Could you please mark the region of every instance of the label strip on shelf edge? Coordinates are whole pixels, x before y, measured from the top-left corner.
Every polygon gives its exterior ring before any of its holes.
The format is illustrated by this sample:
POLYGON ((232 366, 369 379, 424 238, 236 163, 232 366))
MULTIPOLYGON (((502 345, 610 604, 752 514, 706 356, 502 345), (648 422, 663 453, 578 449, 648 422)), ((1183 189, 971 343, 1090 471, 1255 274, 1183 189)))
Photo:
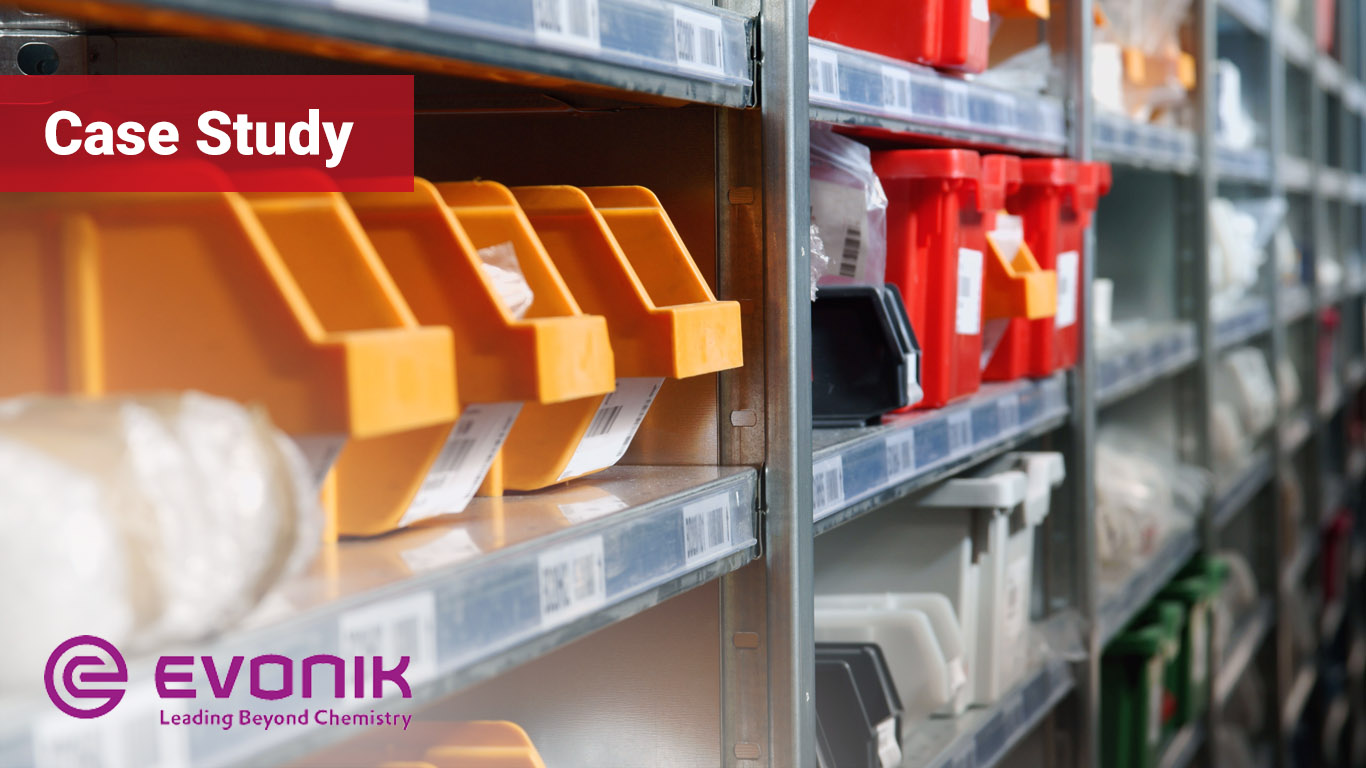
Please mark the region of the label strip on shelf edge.
MULTIPOLYGON (((404 675, 412 697, 399 699, 396 685, 384 687, 384 698, 314 698, 308 707, 330 707, 339 715, 374 711, 411 711, 421 704, 483 678, 473 670, 537 638, 555 636, 553 643, 531 649, 529 659, 623 616, 611 607, 671 583, 686 589, 690 575, 732 556, 755 553, 757 474, 747 467, 696 488, 580 525, 574 525, 502 553, 465 561, 438 574, 429 574, 334 605, 305 611, 279 623, 226 636, 200 652, 219 658, 275 654, 297 660, 316 655, 410 657, 404 675), (598 614, 578 631, 567 631, 571 624, 598 614)), ((72 737, 103 752, 106 747, 138 755, 129 765, 195 765, 260 764, 273 755, 300 753, 300 745, 316 748, 341 739, 351 731, 311 722, 279 730, 247 726, 204 730, 186 743, 163 736, 183 729, 156 728, 158 709, 171 712, 186 701, 157 699, 152 686, 152 659, 129 659, 128 695, 147 706, 123 705, 117 715, 93 721, 75 720, 48 706, 25 708, 43 713, 0 725, 0 765, 46 765, 39 759, 72 737), (130 731, 140 735, 136 744, 124 744, 130 731), (72 736, 72 722, 82 729, 72 736)), ((237 684, 226 698, 214 700, 214 709, 263 715, 298 713, 301 701, 295 696, 272 702, 251 696, 246 684, 237 684)), ((190 700, 186 713, 197 710, 190 700)))
POLYGON ((1120 115, 1101 113, 1096 115, 1094 122, 1094 142, 1097 155, 1115 164, 1149 166, 1186 172, 1194 169, 1198 162, 1194 132, 1180 129, 1137 122, 1120 115))
POLYGON ((1264 148, 1240 149, 1220 146, 1215 149, 1216 170, 1219 177, 1256 183, 1268 183, 1271 172, 1270 152, 1264 148))
POLYGON ((1013 438, 1067 415, 1065 371, 1046 379, 988 386, 971 399, 938 410, 895 418, 882 428, 872 428, 868 434, 816 452, 813 467, 813 516, 817 522, 859 501, 975 455, 982 455, 1013 438))
POLYGON ((1268 303, 1262 300, 1254 300, 1245 303, 1227 314, 1214 318, 1216 349, 1223 350, 1236 345, 1268 330, 1271 324, 1270 309, 1268 303))
POLYGON ((1264 36, 1269 28, 1270 20, 1270 8, 1267 0, 1221 0, 1220 6, 1236 17, 1251 30, 1264 36))
POLYGON ((1035 146, 1045 145, 1060 150, 1066 145, 1065 118, 1060 100, 1038 94, 1022 95, 955 78, 902 61, 813 39, 809 45, 809 97, 812 104, 859 114, 867 114, 908 123, 907 132, 913 132, 916 125, 982 134, 986 139, 1020 142, 1035 146))
POLYGON ((1195 361, 1199 357, 1193 323, 1183 323, 1145 338, 1140 343, 1108 351, 1098 358, 1098 399, 1103 405, 1111 402, 1195 361))

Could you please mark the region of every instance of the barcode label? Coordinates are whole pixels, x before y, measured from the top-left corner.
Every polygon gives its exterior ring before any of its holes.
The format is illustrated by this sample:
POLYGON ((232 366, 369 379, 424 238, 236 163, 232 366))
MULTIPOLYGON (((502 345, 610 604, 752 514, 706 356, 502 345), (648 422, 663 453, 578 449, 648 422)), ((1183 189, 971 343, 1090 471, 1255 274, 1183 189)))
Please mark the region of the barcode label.
POLYGON ((967 248, 958 248, 958 278, 955 323, 956 333, 962 335, 978 335, 981 331, 983 268, 983 255, 981 251, 967 248))
POLYGON ((405 525, 440 514, 461 512, 474 496, 507 437, 521 409, 521 402, 479 403, 466 406, 428 472, 421 486, 400 522, 405 525))
POLYGON ((816 45, 809 45, 809 98, 840 102, 839 71, 838 56, 836 52, 816 45))
POLYGON ((339 10, 375 16, 386 17, 416 22, 425 22, 429 15, 428 0, 333 0, 333 6, 339 10))
POLYGON ((543 627, 557 625, 597 609, 606 603, 605 567, 603 538, 599 535, 576 541, 541 554, 538 559, 540 595, 541 623, 543 627))
POLYGON ((604 397, 578 446, 558 479, 562 481, 611 466, 624 455, 662 384, 663 378, 618 378, 616 382, 616 389, 604 397))
MULTIPOLYGON (((355 609, 342 614, 339 621, 339 656, 346 660, 355 656, 382 656, 386 668, 393 668, 404 655, 410 661, 403 677, 412 687, 435 676, 437 671, 436 602, 433 592, 423 592, 355 609)), ((355 680, 353 664, 346 666, 347 690, 354 693, 355 680)), ((374 691, 367 680, 364 693, 368 697, 374 691)), ((397 693, 391 685, 381 691, 387 695, 397 693)))
POLYGON ((1058 254, 1056 262, 1057 282, 1057 304, 1055 320, 1055 327, 1059 329, 1073 325, 1076 321, 1079 277, 1079 253, 1075 251, 1067 251, 1058 254))
POLYGON ((412 571, 416 572, 434 569, 465 560, 478 555, 482 551, 469 532, 463 528, 455 528, 436 538, 401 552, 400 556, 412 571))
POLYGON ((907 116, 912 115, 911 102, 911 76, 908 71, 894 66, 882 65, 881 70, 882 94, 883 107, 890 113, 907 116))
POLYGON ((885 441, 885 455, 889 482, 895 483, 905 480, 915 473, 915 453, 914 432, 908 429, 889 434, 885 441))
POLYGON ((534 33, 538 42, 564 47, 571 47, 596 51, 601 48, 598 0, 533 0, 533 13, 534 33))
POLYGON ((321 488, 346 442, 346 435, 301 435, 293 438, 304 458, 316 489, 321 488))
POLYGON ((837 455, 818 461, 813 468, 813 510, 817 517, 843 505, 845 498, 842 457, 837 455))
POLYGON ((674 10, 674 26, 676 61, 680 68, 707 74, 723 75, 723 23, 720 17, 697 10, 676 6, 674 10))
POLYGON ((945 81, 942 85, 944 100, 945 119, 949 122, 957 124, 967 124, 971 122, 969 102, 970 98, 968 87, 963 84, 951 81, 945 81))
POLYGON ((729 549, 731 541, 730 532, 730 493, 724 493, 710 499, 686 505, 682 510, 685 564, 690 566, 699 561, 709 559, 718 553, 729 549))
POLYGON ((1000 436, 1005 437, 1017 431, 1020 426, 1020 401, 1018 393, 1013 393, 1001 397, 997 402, 1000 436))
POLYGON ((846 229, 843 243, 838 271, 840 276, 853 279, 857 274, 862 241, 861 230, 856 226, 852 226, 846 229))
POLYGON ((629 505, 611 493, 604 493, 602 496, 578 502, 567 503, 558 505, 561 515, 568 521, 575 524, 595 519, 625 508, 629 505))
POLYGON ((956 458, 971 451, 973 442, 971 424, 971 412, 964 409, 949 414, 946 419, 949 454, 951 458, 956 458))

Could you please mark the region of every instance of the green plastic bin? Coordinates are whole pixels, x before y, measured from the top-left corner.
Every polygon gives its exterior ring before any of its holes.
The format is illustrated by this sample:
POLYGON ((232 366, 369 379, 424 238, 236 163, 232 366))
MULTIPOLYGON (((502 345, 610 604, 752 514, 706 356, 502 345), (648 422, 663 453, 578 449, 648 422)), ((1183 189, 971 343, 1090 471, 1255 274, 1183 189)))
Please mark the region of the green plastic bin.
POLYGON ((1200 557, 1183 571, 1183 575, 1159 592, 1159 598, 1181 604, 1186 612, 1185 630, 1182 634, 1178 659, 1174 667, 1173 692, 1177 701, 1173 727, 1179 728, 1197 719, 1204 711, 1213 674, 1212 641, 1213 602, 1226 580, 1228 569, 1225 562, 1216 558, 1200 557))
POLYGON ((1107 768, 1154 768, 1167 735, 1171 712, 1169 686, 1172 666, 1178 656, 1185 612, 1180 605, 1165 601, 1152 604, 1123 632, 1116 636, 1106 648, 1101 662, 1101 713, 1103 765, 1107 768))

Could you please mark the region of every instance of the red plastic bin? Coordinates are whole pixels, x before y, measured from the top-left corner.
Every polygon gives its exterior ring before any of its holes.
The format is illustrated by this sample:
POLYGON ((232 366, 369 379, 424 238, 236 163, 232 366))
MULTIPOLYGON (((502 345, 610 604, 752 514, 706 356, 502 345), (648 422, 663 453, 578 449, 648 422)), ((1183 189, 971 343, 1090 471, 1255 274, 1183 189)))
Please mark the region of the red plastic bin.
POLYGON ((1063 159, 1029 159, 1021 161, 1021 185, 1007 198, 1008 211, 1023 218, 1025 240, 1042 269, 1057 272, 1058 298, 1057 313, 1054 317, 1032 320, 1012 319, 984 373, 986 381, 1012 380, 1023 376, 1040 377, 1074 366, 1078 359, 1081 304, 1082 254, 1085 233, 1101 196, 1108 193, 1111 185, 1110 166, 1104 163, 1084 163, 1063 159))
POLYGON ((873 152, 873 163, 889 200, 887 220, 887 279, 901 289, 912 325, 922 348, 921 381, 924 397, 914 408, 933 408, 977 391, 980 381, 982 298, 986 245, 983 210, 999 210, 1005 198, 1006 163, 983 162, 976 152, 958 149, 900 150, 873 152))
POLYGON ((986 70, 990 32, 989 0, 926 0, 922 3, 897 0, 817 0, 808 17, 809 32, 811 37, 911 62, 921 63, 940 68, 979 72, 986 70))

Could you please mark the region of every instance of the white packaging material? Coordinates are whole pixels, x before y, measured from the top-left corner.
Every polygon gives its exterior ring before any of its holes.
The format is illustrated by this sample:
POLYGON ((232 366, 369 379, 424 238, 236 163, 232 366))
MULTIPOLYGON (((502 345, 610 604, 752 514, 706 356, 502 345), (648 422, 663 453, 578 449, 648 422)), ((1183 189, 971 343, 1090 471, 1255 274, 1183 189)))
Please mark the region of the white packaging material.
POLYGON ((1098 433, 1096 453, 1096 515, 1099 559, 1106 568, 1127 568, 1148 555, 1173 529, 1189 526, 1202 506, 1210 485, 1208 475, 1204 471, 1176 461, 1169 448, 1152 443, 1139 434, 1120 427, 1105 427, 1098 433))
POLYGON ((879 180, 872 167, 870 150, 863 144, 835 133, 825 126, 813 126, 810 133, 811 213, 813 223, 817 228, 827 262, 818 282, 823 285, 854 284, 881 286, 885 281, 886 247, 886 215, 888 202, 879 180))
POLYGON ((813 222, 810 226, 809 249, 810 297, 813 303, 816 299, 818 285, 821 277, 825 275, 830 266, 829 258, 825 251, 824 242, 821 236, 819 226, 813 222))
POLYGON ((961 634, 952 605, 942 594, 886 593, 880 594, 818 595, 815 599, 816 642, 876 642, 882 650, 904 709, 902 726, 903 734, 915 723, 937 712, 959 714, 966 708, 967 681, 961 634))
POLYGON ((1240 415, 1245 433, 1254 438, 1266 431, 1275 421, 1277 393, 1265 354, 1256 348, 1243 347, 1232 351, 1223 357, 1222 366, 1227 374, 1228 392, 1240 415))
POLYGON ((1298 371, 1293 362, 1288 356, 1283 356, 1278 360, 1277 369, 1279 388, 1279 399, 1282 408, 1288 411, 1293 409, 1298 405, 1301 395, 1301 388, 1298 371))
POLYGON ((1123 65, 1122 52, 1119 45, 1111 42, 1095 42, 1092 47, 1092 92, 1094 101, 1100 110, 1117 114, 1125 114, 1123 65))
POLYGON ((1216 315, 1228 310, 1258 285, 1261 267, 1266 260, 1266 247, 1285 215, 1286 205, 1284 198, 1264 198, 1233 201, 1225 198, 1216 198, 1210 202, 1211 243, 1209 261, 1213 311, 1216 315))
POLYGON ((1211 444, 1216 470, 1221 474, 1226 474, 1231 470, 1236 469, 1251 452, 1251 444, 1243 428, 1241 419, 1236 408, 1231 402, 1224 400, 1217 400, 1212 404, 1211 419, 1211 444))
POLYGON ((0 402, 0 580, 16 588, 0 590, 0 615, 23 624, 23 632, 9 632, 0 661, 0 691, 32 686, 54 646, 75 634, 95 634, 127 654, 202 638, 224 630, 247 614, 274 584, 309 563, 321 539, 322 517, 305 462, 293 442, 274 429, 263 411, 197 393, 97 399, 34 397, 0 402))
POLYGON ((1241 72, 1235 63, 1227 59, 1218 59, 1216 66, 1217 142, 1222 146, 1239 150, 1252 148, 1256 138, 1256 124, 1244 107, 1242 100, 1241 72))
POLYGON ((526 280, 517 257, 513 243, 509 241, 478 249, 477 253, 481 260, 481 267, 484 275, 493 286, 503 305, 515 319, 522 319, 533 303, 534 297, 532 290, 526 280))

